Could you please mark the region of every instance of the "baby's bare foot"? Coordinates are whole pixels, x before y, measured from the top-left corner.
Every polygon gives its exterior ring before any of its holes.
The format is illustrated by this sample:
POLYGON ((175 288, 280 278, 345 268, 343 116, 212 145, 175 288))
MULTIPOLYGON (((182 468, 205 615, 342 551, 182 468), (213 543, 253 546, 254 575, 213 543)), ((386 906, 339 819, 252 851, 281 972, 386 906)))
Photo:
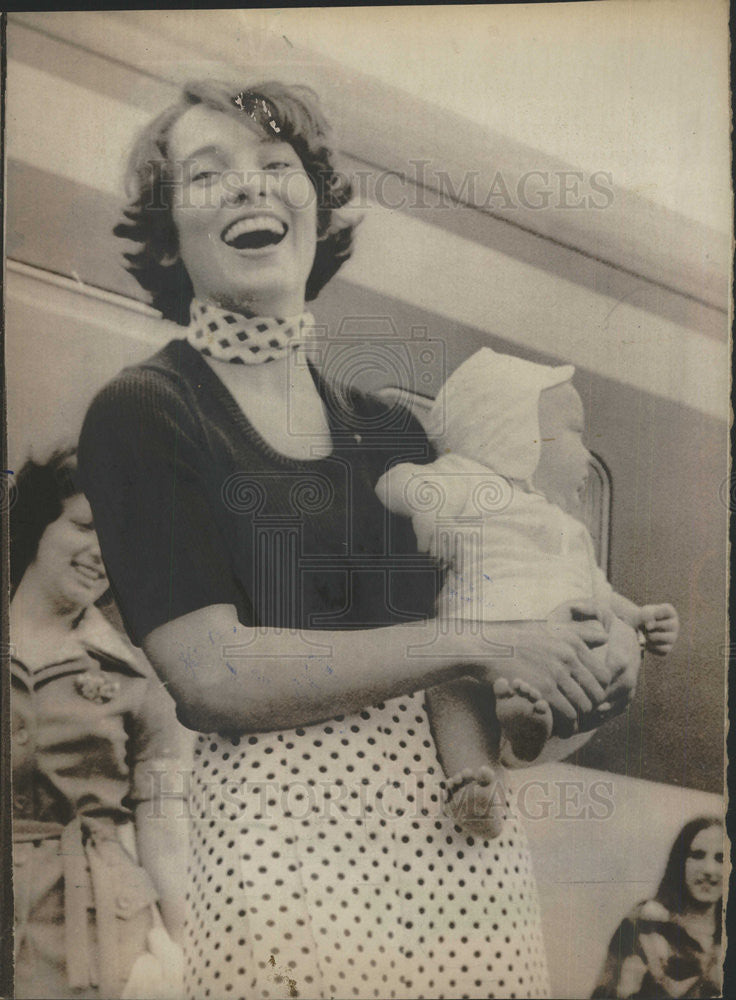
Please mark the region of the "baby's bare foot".
POLYGON ((510 683, 506 678, 501 678, 494 683, 494 693, 496 700, 496 713, 503 735, 508 742, 515 757, 523 761, 533 761, 540 753, 552 732, 553 720, 550 707, 537 690, 524 681, 517 678, 510 683))
POLYGON ((498 772, 489 766, 482 766, 476 772, 466 769, 448 779, 447 784, 448 797, 445 807, 446 813, 467 833, 486 839, 493 839, 500 835, 505 821, 507 804, 504 786, 498 772))

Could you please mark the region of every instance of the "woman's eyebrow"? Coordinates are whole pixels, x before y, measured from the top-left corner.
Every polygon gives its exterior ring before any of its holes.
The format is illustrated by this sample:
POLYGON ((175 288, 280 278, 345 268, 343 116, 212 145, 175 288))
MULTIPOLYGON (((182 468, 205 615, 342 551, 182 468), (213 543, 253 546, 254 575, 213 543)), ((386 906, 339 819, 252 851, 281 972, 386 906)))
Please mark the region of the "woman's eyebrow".
MULTIPOLYGON (((200 156, 204 156, 209 154, 220 155, 222 151, 220 147, 215 144, 211 143, 196 148, 184 156, 184 160, 192 160, 200 156)), ((265 135, 257 138, 258 145, 265 147, 276 145, 290 145, 286 140, 265 135)))
POLYGON ((207 154, 219 154, 219 148, 213 144, 209 144, 197 148, 184 157, 187 161, 207 154))

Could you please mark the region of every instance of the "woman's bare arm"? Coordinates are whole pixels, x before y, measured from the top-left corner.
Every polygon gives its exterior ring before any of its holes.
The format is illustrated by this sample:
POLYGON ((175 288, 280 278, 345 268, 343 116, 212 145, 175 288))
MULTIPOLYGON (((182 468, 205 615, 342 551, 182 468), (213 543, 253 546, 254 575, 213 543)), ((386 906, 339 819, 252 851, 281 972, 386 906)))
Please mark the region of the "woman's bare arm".
POLYGON ((596 644, 606 640, 597 621, 558 626, 534 622, 485 624, 482 635, 472 635, 469 629, 442 630, 436 620, 360 631, 293 631, 247 627, 240 624, 232 605, 216 605, 187 614, 152 631, 144 642, 145 652, 177 703, 180 721, 195 730, 272 731, 308 724, 468 675, 490 684, 499 677, 522 676, 537 687, 550 704, 562 728, 572 732, 579 712, 586 712, 603 699, 603 690, 586 639, 596 644))
MULTIPOLYGON (((135 812, 136 842, 140 862, 150 876, 159 894, 159 902, 164 923, 173 940, 182 945, 187 908, 184 879, 187 869, 189 856, 187 815, 184 801, 173 797, 165 797, 155 804, 144 802, 137 805, 135 812)), ((181 784, 186 778, 186 774, 176 774, 176 780, 181 784)))

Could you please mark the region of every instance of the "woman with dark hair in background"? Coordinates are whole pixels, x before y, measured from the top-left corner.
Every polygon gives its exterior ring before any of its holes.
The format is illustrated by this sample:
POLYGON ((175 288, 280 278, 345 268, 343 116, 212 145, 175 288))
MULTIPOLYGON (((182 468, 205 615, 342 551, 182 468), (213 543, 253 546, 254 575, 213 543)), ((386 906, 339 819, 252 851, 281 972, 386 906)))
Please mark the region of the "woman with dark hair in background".
POLYGON ((611 940, 606 962, 593 998, 701 998, 721 996, 723 863, 724 839, 723 823, 718 817, 700 817, 686 824, 673 844, 662 879, 654 899, 642 902, 624 919, 611 940))
MULTIPOLYGON (((111 581, 126 627, 170 687, 181 719, 196 731, 187 982, 188 996, 221 998, 547 995, 547 978, 536 894, 524 834, 514 816, 494 845, 465 836, 442 811, 441 773, 424 705, 424 689, 469 673, 488 686, 501 676, 526 678, 549 699, 559 734, 570 734, 578 717, 605 699, 587 643, 606 641, 598 622, 495 624, 485 634, 441 632, 433 620, 438 572, 418 552, 410 521, 383 508, 373 490, 380 476, 396 461, 426 462, 433 457, 423 430, 407 411, 329 384, 298 350, 314 324, 305 307, 350 255, 353 228, 340 212, 352 196, 348 179, 336 170, 324 120, 311 90, 270 82, 244 89, 206 81, 192 85, 143 132, 131 158, 132 204, 116 233, 139 244, 127 254, 130 268, 166 318, 182 325, 181 335, 145 363, 125 370, 98 395, 87 414, 80 445, 82 468, 111 581)), ((619 709, 631 692, 620 690, 619 709)))
MULTIPOLYGON (((16 477, 17 497, 11 511, 11 607, 12 752, 15 927, 15 997, 121 997, 137 960, 165 952, 169 963, 176 961, 176 948, 167 940, 156 905, 158 899, 168 931, 180 935, 184 902, 176 870, 186 865, 187 833, 181 801, 171 822, 163 821, 174 800, 154 803, 167 775, 187 766, 189 736, 176 720, 173 702, 142 657, 96 607, 110 590, 88 503, 78 484, 75 453, 71 449, 55 453, 45 465, 28 461, 16 477)), ((164 976, 145 984, 159 997, 164 976)), ((175 773, 172 796, 185 776, 175 773)))

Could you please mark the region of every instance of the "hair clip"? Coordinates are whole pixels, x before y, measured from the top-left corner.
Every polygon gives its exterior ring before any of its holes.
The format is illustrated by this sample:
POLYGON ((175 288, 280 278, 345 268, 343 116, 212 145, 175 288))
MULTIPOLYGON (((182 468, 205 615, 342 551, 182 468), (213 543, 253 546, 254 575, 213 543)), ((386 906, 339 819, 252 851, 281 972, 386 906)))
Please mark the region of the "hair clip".
POLYGON ((253 119, 259 121, 260 124, 269 126, 275 134, 279 134, 281 130, 274 117, 265 99, 258 96, 250 92, 244 91, 233 99, 233 103, 253 119))

